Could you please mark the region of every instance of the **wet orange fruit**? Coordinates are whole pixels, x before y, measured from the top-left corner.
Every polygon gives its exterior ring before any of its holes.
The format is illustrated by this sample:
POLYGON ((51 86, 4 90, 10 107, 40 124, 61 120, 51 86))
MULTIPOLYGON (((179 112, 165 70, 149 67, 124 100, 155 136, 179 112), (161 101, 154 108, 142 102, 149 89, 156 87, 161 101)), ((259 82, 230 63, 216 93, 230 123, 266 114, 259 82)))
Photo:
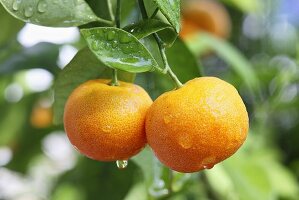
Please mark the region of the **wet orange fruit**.
POLYGON ((64 113, 64 122, 65 130, 71 142, 80 152, 88 157, 96 160, 105 161, 126 160, 139 152, 146 145, 145 126, 145 117, 148 109, 152 103, 151 99, 144 89, 134 84, 121 82, 119 86, 109 86, 109 80, 92 80, 82 84, 72 92, 67 101, 64 113))
POLYGON ((146 119, 146 127, 147 141, 160 161, 171 169, 181 172, 193 172, 212 167, 219 162, 229 157, 236 152, 243 143, 247 135, 249 123, 246 108, 236 89, 231 84, 214 77, 204 77, 191 80, 184 85, 179 89, 164 93, 154 101, 148 112, 146 119))
POLYGON ((208 32, 217 36, 221 38, 228 38, 230 34, 231 28, 231 21, 228 13, 224 6, 218 2, 211 0, 190 0, 185 2, 182 12, 182 29, 179 35, 184 39, 188 38, 194 34, 204 31, 204 32, 208 32))

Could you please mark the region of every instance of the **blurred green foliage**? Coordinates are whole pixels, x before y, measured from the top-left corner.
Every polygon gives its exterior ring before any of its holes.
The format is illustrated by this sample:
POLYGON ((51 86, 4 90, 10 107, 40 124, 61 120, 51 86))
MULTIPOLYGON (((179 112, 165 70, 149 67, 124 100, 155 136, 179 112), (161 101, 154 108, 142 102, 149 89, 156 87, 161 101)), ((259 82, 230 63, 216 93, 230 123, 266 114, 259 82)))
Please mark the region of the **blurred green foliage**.
MULTIPOLYGON (((53 140, 51 148, 60 150, 55 155, 62 159, 56 159, 46 145, 52 135, 65 139, 64 134, 56 134, 63 131, 62 118, 64 103, 70 92, 82 82, 99 77, 110 77, 111 70, 105 66, 86 48, 82 48, 70 63, 64 69, 58 68, 59 53, 64 44, 40 43, 30 47, 24 47, 17 41, 17 35, 25 23, 14 18, 0 6, 0 66, 0 157, 2 149, 7 148, 12 151, 12 158, 8 163, 0 164, 0 199, 16 199, 27 195, 30 199, 73 200, 107 199, 144 200, 148 199, 197 200, 213 199, 218 200, 294 200, 299 199, 299 116, 299 40, 292 38, 271 41, 271 23, 276 23, 274 16, 278 5, 270 1, 244 1, 222 0, 233 19, 233 30, 230 40, 225 41, 207 33, 196 35, 185 43, 179 37, 167 51, 169 63, 182 82, 203 75, 218 76, 236 86, 247 106, 250 117, 250 133, 243 147, 235 155, 211 169, 192 174, 171 173, 156 160, 149 148, 145 148, 141 153, 130 160, 127 169, 119 170, 114 163, 102 163, 91 160, 73 152, 66 154, 69 150, 63 148, 60 140, 53 140), (57 125, 52 124, 43 128, 35 127, 31 121, 33 107, 46 100, 52 107, 54 88, 56 102, 54 102, 55 118, 57 125), (40 92, 30 89, 26 84, 26 71, 37 68, 46 70, 53 75, 55 83, 48 89, 40 92), (250 38, 244 31, 244 21, 254 15, 258 20, 253 23, 265 21, 264 29, 268 28, 268 34, 262 34, 257 38, 250 38), (14 184, 21 184, 24 190, 16 190, 10 193, 1 189, 14 184), (293 41, 283 48, 274 48, 285 45, 280 41, 293 41), (4 176, 4 172, 18 178, 19 183, 13 177, 4 176), (21 87, 22 95, 18 99, 19 89, 21 87), (62 154, 75 156, 65 157, 62 154), (262 12, 267 13, 261 17, 262 12)), ((165 91, 173 89, 173 85, 169 78, 160 74, 147 72, 147 73, 136 74, 135 83, 142 85, 154 99, 165 91)), ((137 2, 130 0, 122 0, 121 27, 140 19, 137 2)), ((108 20, 113 18, 111 14, 115 9, 115 2, 88 0, 87 2, 97 16, 108 20)), ((143 44, 148 48, 160 66, 162 61, 158 53, 158 47, 152 36, 142 39, 143 44)), ((121 80, 134 81, 135 75, 126 72, 120 72, 121 80)), ((155 4, 148 0, 146 4, 149 13, 155 12, 155 4)), ((70 45, 77 47, 84 47, 81 37, 79 42, 70 45)), ((85 28, 102 24, 97 22, 81 26, 85 28)), ((166 21, 159 12, 157 17, 166 21)), ((298 36, 298 28, 294 27, 298 36)))

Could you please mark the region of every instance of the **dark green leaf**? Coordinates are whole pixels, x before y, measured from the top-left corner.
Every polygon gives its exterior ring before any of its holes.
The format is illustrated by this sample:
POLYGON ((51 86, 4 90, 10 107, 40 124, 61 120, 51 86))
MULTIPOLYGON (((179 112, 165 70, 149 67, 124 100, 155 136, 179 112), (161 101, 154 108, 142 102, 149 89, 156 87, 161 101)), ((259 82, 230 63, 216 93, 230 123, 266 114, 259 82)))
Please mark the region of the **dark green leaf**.
POLYGON ((19 70, 35 68, 42 68, 46 69, 54 74, 58 71, 58 68, 56 63, 59 53, 59 45, 57 45, 49 43, 40 43, 28 48, 22 48, 16 51, 15 53, 13 48, 13 52, 6 58, 4 62, 0 63, 0 75, 8 74, 9 73, 13 73, 19 70))
POLYGON ((111 0, 85 0, 89 5, 90 7, 96 15, 104 19, 113 20, 113 16, 112 9, 111 0))
POLYGON ((180 30, 180 0, 154 0, 157 4, 160 10, 173 26, 178 33, 180 30))
MULTIPOLYGON (((110 78, 112 75, 112 69, 107 67, 96 58, 88 48, 84 48, 78 52, 71 62, 60 72, 54 86, 55 97, 54 108, 54 122, 58 124, 58 123, 62 123, 63 119, 64 106, 66 101, 68 97, 75 88, 81 84, 89 80, 99 78, 110 78)), ((119 71, 118 73, 119 79, 124 81, 131 82, 134 80, 135 74, 119 71)))
POLYGON ((134 73, 150 71, 157 67, 157 63, 156 62, 150 53, 136 37, 129 33, 123 30, 116 28, 109 27, 111 28, 101 28, 85 29, 81 30, 81 31, 89 46, 92 51, 103 63, 112 68, 118 69, 134 73))
POLYGON ((165 42, 168 46, 171 46, 173 44, 177 37, 177 34, 172 27, 172 26, 159 20, 153 19, 148 19, 135 24, 131 24, 131 25, 125 27, 124 30, 133 34, 136 38, 141 39, 150 35, 157 32, 164 31, 164 34, 161 34, 160 37, 164 43, 165 42))
POLYGON ((88 5, 84 0, 63 0, 65 1, 56 0, 50 1, 52 0, 0 0, 2 4, 10 14, 19 19, 25 22, 46 26, 61 27, 65 27, 76 26, 84 24, 95 21, 102 20, 96 16, 88 5))

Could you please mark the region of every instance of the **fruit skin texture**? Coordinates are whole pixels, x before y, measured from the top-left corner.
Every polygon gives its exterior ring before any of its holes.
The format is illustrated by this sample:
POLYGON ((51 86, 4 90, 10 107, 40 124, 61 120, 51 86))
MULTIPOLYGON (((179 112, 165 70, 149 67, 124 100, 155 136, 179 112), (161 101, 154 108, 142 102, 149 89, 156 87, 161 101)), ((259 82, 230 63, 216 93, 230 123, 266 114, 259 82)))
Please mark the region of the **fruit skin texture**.
POLYGON ((139 152, 146 145, 145 126, 145 117, 148 109, 152 103, 151 99, 144 89, 134 84, 121 82, 119 86, 109 86, 109 80, 92 80, 84 83, 74 90, 68 99, 65 107, 64 116, 64 122, 65 130, 71 142, 81 153, 94 160, 105 161, 126 160, 139 152))
POLYGON ((229 157, 236 152, 246 139, 249 124, 248 115, 244 104, 236 89, 231 84, 214 77, 204 77, 191 80, 178 90, 167 92, 163 94, 155 100, 148 112, 146 119, 146 127, 147 141, 160 161, 167 166, 172 169, 179 172, 195 172, 206 168, 210 168, 221 161, 229 157))
POLYGON ((190 0, 185 2, 182 12, 182 29, 180 35, 184 40, 191 36, 199 32, 208 32, 217 36, 225 39, 229 37, 231 29, 231 20, 229 15, 225 7, 220 3, 214 0, 190 0))

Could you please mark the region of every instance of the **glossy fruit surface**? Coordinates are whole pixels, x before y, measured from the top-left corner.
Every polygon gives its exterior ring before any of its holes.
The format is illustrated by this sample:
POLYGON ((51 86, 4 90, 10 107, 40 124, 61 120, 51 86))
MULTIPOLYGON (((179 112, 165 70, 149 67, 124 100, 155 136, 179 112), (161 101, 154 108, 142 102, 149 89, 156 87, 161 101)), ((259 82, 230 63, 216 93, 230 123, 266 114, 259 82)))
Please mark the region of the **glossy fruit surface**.
POLYGON ((173 170, 181 172, 195 172, 206 168, 210 168, 221 161, 229 157, 236 152, 243 143, 247 135, 249 123, 246 108, 236 89, 228 83, 215 77, 203 77, 191 80, 184 85, 179 89, 164 93, 154 101, 148 112, 146 120, 146 131, 148 143, 160 161, 173 170))
POLYGON ((183 7, 182 18, 182 29, 179 35, 183 38, 187 38, 197 33, 202 32, 208 32, 217 36, 221 38, 228 38, 230 34, 231 28, 231 21, 228 13, 224 6, 220 3, 213 0, 190 0, 186 1, 183 7))
POLYGON ((109 86, 109 80, 92 80, 84 83, 74 90, 68 99, 65 107, 64 118, 64 122, 65 130, 71 142, 80 152, 88 157, 96 160, 105 161, 125 160, 138 153, 146 145, 145 126, 145 117, 148 109, 153 102, 146 92, 140 87, 134 84, 121 82, 119 86, 109 86))

